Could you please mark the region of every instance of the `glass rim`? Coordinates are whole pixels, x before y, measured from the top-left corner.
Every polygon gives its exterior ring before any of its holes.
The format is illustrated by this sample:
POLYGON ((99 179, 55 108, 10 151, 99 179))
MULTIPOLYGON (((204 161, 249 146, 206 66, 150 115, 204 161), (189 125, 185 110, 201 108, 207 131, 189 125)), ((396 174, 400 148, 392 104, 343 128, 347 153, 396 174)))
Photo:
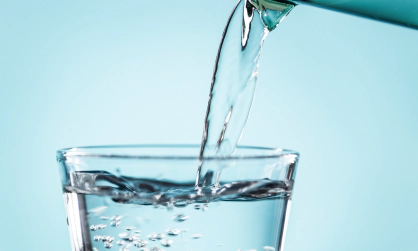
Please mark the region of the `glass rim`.
POLYGON ((141 154, 130 154, 108 153, 95 153, 89 152, 89 150, 98 149, 120 149, 127 148, 125 149, 139 148, 148 149, 169 148, 178 149, 193 148, 200 149, 201 146, 196 144, 123 144, 119 145, 107 145, 87 146, 63 148, 56 151, 57 160, 64 160, 68 157, 83 157, 100 158, 123 159, 139 159, 146 160, 144 159, 178 160, 231 160, 254 159, 259 159, 278 158, 290 155, 295 155, 298 159, 300 154, 296 151, 286 149, 254 146, 237 146, 236 150, 258 150, 263 151, 259 154, 238 155, 222 156, 211 156, 199 157, 198 155, 186 154, 171 155, 163 154, 159 155, 141 154))

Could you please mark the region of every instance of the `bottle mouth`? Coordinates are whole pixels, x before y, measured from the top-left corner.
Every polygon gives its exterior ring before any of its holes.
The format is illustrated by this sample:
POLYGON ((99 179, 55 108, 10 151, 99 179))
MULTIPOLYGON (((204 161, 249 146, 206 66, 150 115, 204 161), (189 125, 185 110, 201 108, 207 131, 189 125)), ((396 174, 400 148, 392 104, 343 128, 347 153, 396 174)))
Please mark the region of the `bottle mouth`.
POLYGON ((290 150, 278 148, 274 148, 251 146, 238 146, 233 155, 227 156, 221 156, 219 155, 199 157, 200 145, 188 145, 184 144, 180 145, 148 144, 142 145, 117 145, 89 146, 64 148, 57 151, 57 160, 64 160, 69 157, 108 158, 137 159, 159 159, 202 160, 221 160, 254 159, 279 158, 286 156, 292 157, 296 160, 299 156, 298 152, 290 150))

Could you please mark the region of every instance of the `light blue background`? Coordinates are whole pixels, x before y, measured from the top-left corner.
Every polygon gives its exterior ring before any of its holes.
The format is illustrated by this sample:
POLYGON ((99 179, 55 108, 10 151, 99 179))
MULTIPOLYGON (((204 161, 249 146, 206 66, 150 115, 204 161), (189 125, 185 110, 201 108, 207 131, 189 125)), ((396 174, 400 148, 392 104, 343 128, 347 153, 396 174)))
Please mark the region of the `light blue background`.
MULTIPOLYGON (((1 214, 0 241, 1 250, 70 250, 70 245, 54 152, 59 148, 84 145, 147 143, 199 143, 215 57, 222 31, 235 0, 195 1, 110 1, 106 0, 72 1, 26 1, 0 0, 0 164, 1 214)), ((417 250, 418 216, 418 132, 418 31, 299 5, 267 39, 261 60, 259 80, 254 105, 241 144, 284 147, 300 151, 302 156, 299 167, 285 251, 322 251, 417 250)))

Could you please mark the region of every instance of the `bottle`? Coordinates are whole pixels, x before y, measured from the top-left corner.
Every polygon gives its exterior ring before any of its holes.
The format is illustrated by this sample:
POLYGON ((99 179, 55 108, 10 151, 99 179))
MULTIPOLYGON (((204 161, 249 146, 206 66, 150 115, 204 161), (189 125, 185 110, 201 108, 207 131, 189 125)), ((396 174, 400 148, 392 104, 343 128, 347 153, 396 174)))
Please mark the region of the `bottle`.
POLYGON ((267 5, 275 2, 299 4, 305 4, 324 8, 355 15, 374 19, 408 27, 415 29, 418 29, 418 0, 289 0, 249 0, 252 2, 256 2, 262 5, 267 5))

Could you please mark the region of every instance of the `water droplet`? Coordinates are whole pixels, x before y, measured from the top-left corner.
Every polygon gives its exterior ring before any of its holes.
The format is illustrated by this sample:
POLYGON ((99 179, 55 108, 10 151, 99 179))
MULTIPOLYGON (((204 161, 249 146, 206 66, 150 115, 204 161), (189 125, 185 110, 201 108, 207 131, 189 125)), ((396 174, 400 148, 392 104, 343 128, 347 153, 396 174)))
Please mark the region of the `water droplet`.
POLYGON ((166 239, 162 239, 160 242, 163 246, 168 247, 172 245, 173 241, 174 240, 166 239))
POLYGON ((271 246, 264 246, 263 249, 267 251, 275 251, 275 248, 271 246))
POLYGON ((91 231, 97 231, 98 229, 98 227, 94 225, 91 225, 90 228, 91 231))
POLYGON ((127 231, 131 231, 132 230, 136 228, 133 226, 127 226, 126 229, 127 231))
POLYGON ((182 222, 188 219, 190 216, 183 214, 178 214, 174 216, 173 219, 173 220, 177 221, 182 222))
POLYGON ((166 232, 167 234, 177 236, 181 231, 182 230, 175 228, 171 228, 173 229, 167 229, 166 232))
POLYGON ((94 241, 100 241, 102 238, 102 236, 97 235, 95 236, 94 237, 94 241))
POLYGON ((202 237, 202 234, 194 234, 190 236, 192 237, 190 238, 197 239, 202 237))
POLYGON ((112 248, 113 244, 112 246, 112 243, 108 242, 104 242, 104 247, 109 249, 112 248))

